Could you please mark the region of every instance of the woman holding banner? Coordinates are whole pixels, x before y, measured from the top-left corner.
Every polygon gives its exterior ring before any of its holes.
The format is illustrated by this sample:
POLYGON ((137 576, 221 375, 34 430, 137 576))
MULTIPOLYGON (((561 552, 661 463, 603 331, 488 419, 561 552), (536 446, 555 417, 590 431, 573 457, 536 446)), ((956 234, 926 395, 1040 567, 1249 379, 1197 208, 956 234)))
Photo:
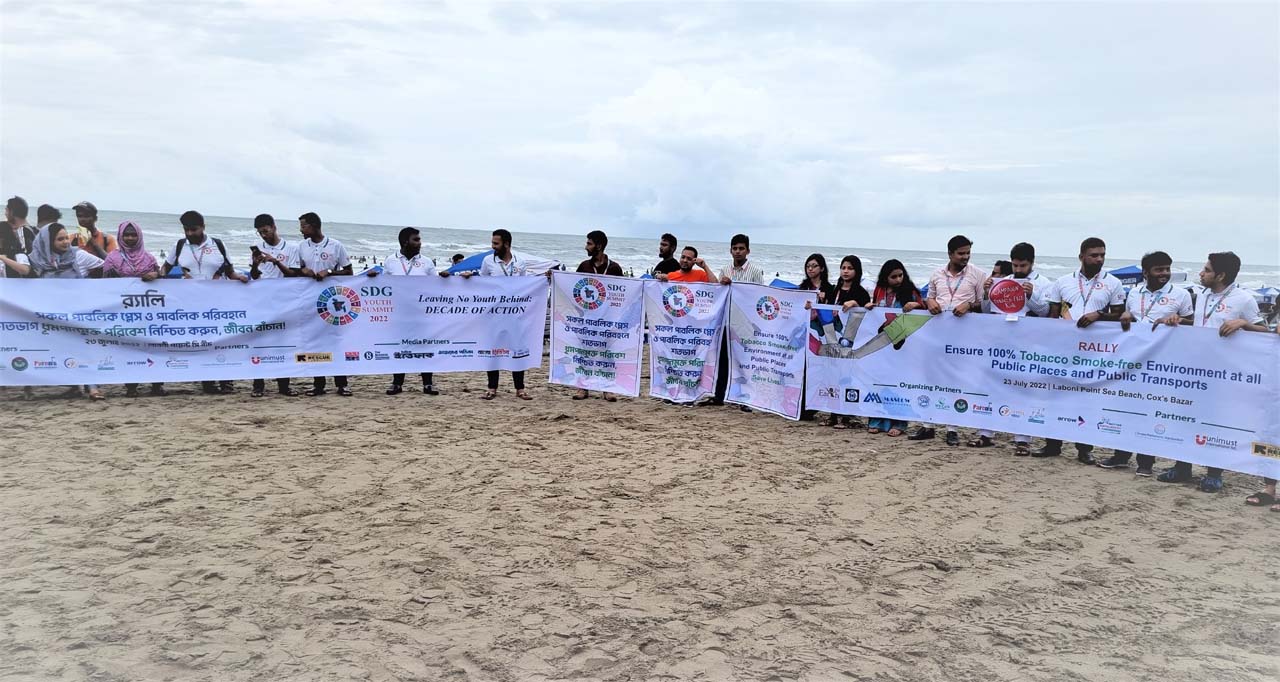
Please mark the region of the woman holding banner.
MULTIPOLYGON (((864 274, 861 260, 858 256, 850 254, 842 258, 838 279, 832 290, 830 303, 847 308, 854 306, 869 307, 871 297, 862 284, 864 274)), ((836 429, 864 428, 864 424, 857 417, 831 414, 827 424, 836 429)))
MULTIPOLYGON (((890 259, 883 264, 878 275, 875 289, 867 308, 878 306, 890 308, 897 308, 907 312, 923 307, 924 303, 919 291, 902 262, 896 259, 890 259)), ((868 433, 873 434, 884 432, 890 437, 899 437, 903 435, 908 425, 906 421, 883 418, 874 418, 869 420, 868 433)), ((853 302, 843 304, 846 310, 854 306, 853 302)))
MULTIPOLYGON (((107 254, 103 266, 103 278, 138 278, 145 282, 155 281, 160 275, 160 267, 154 256, 145 250, 141 229, 134 221, 124 221, 118 225, 116 241, 118 248, 107 254)), ((153 382, 149 392, 151 396, 162 396, 167 395, 162 382, 153 382)), ((138 383, 125 384, 127 397, 138 397, 138 383)))

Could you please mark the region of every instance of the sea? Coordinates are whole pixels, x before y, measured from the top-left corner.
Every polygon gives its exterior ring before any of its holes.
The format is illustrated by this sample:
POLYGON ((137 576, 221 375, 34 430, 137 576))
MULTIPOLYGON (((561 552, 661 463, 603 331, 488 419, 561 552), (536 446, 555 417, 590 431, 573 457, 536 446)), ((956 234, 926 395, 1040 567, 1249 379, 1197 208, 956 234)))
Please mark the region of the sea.
MULTIPOLYGON (((916 285, 925 286, 931 272, 947 262, 945 250, 881 249, 860 248, 857 244, 795 245, 752 243, 750 259, 770 277, 798 283, 803 277, 803 264, 812 252, 825 255, 834 280, 837 275, 840 261, 845 255, 856 254, 863 262, 865 277, 873 282, 881 264, 892 257, 903 262, 916 285)), ((397 234, 405 226, 324 222, 323 233, 344 243, 356 263, 356 271, 378 262, 399 249, 397 234)), ((131 219, 142 227, 147 249, 158 256, 162 250, 168 253, 183 235, 177 214, 100 210, 99 227, 114 235, 117 224, 131 219)), ((455 253, 467 255, 489 250, 492 229, 464 229, 412 226, 421 230, 423 252, 443 267, 455 253)), ((585 256, 585 235, 513 232, 513 250, 538 257, 559 260, 572 270, 585 256)), ((222 239, 236 267, 247 268, 250 248, 258 239, 251 217, 205 216, 206 234, 222 239)), ((607 249, 608 255, 633 277, 646 273, 657 263, 658 233, 646 238, 611 237, 607 249)), ((1245 264, 1236 281, 1252 289, 1280 285, 1280 266, 1245 264)), ((1044 277, 1056 278, 1075 271, 1079 264, 1075 255, 1059 256, 1037 253, 1036 268, 1044 277)), ((730 261, 728 235, 721 242, 691 241, 701 255, 716 272, 730 261)), ((1175 261, 1174 270, 1187 273, 1187 284, 1197 284, 1203 261, 1175 261)), ((996 260, 1007 260, 1008 254, 974 253, 971 263, 989 272, 996 260)), ((287 239, 301 239, 296 219, 276 218, 280 234, 287 239)), ((1106 266, 1108 270, 1136 264, 1139 257, 1111 257, 1106 266)), ((64 209, 64 222, 74 222, 73 212, 64 209)))

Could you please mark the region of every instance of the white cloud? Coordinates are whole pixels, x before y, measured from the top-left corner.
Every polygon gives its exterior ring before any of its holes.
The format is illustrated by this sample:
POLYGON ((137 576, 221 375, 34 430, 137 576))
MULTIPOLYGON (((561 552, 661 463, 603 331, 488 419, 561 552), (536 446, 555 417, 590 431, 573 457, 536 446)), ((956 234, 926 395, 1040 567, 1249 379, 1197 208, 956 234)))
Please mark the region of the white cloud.
POLYGON ((577 232, 590 225, 643 236, 670 228, 708 239, 745 229, 761 240, 925 249, 947 232, 963 230, 992 250, 1030 235, 1045 253, 1071 253, 1084 233, 1100 233, 1123 255, 1160 247, 1193 260, 1207 248, 1232 248, 1258 261, 1280 262, 1280 85, 1276 5, 1101 5, 602 3, 553 4, 262 2, 5 3, 1 43, 0 182, 10 192, 67 206, 85 197, 110 208, 248 215, 316 210, 334 220, 577 232))

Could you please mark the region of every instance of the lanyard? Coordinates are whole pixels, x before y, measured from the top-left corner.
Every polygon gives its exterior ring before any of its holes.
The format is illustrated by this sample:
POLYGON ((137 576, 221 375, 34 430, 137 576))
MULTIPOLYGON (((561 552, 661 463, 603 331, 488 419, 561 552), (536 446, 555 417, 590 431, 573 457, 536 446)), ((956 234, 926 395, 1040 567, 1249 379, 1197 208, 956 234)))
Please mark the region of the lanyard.
POLYGON ((1226 297, 1237 285, 1233 284, 1223 291, 1218 297, 1216 301, 1210 302, 1208 292, 1206 292, 1205 299, 1205 307, 1202 316, 1200 326, 1207 326, 1207 322, 1217 306, 1221 304, 1226 297))
POLYGON ((417 256, 408 260, 409 264, 407 268, 405 264, 406 260, 403 254, 397 254, 398 259, 401 266, 403 274, 407 275, 417 267, 417 256))
POLYGON ((207 246, 208 239, 207 239, 199 245, 193 246, 190 250, 193 259, 196 265, 195 269, 197 273, 201 273, 203 256, 202 254, 203 248, 207 246))
POLYGON ((610 266, 612 265, 611 260, 606 255, 606 260, 603 271, 597 270, 593 260, 591 264, 593 274, 607 274, 610 266))
POLYGON ((961 273, 954 286, 951 283, 952 277, 949 268, 944 268, 944 274, 947 280, 946 284, 953 302, 958 290, 962 285, 967 274, 967 266, 961 273))
POLYGON ((1082 314, 1089 312, 1087 308, 1089 302, 1095 290, 1095 285, 1103 273, 1099 272, 1095 277, 1085 281, 1090 282, 1089 291, 1087 297, 1085 294, 1084 285, 1078 272, 1076 277, 1075 277, 1082 302, 1082 314))
MULTIPOLYGON (((1146 319, 1147 315, 1147 294, 1149 289, 1145 288, 1140 291, 1140 315, 1141 319, 1146 319)), ((1166 293, 1166 290, 1170 288, 1168 284, 1157 291, 1153 292, 1151 309, 1154 309, 1155 305, 1158 301, 1160 296, 1166 293)))
POLYGON ((506 276, 511 276, 516 272, 517 266, 513 253, 511 255, 510 269, 508 269, 508 265, 504 263, 495 255, 494 258, 499 265, 505 277, 506 276))

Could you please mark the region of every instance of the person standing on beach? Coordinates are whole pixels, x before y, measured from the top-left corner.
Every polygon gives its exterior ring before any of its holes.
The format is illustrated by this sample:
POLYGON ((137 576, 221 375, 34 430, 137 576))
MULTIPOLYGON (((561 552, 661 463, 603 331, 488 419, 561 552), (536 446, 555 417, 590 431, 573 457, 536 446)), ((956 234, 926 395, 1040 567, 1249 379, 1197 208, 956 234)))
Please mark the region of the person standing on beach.
MULTIPOLYGON (((385 258, 381 273, 392 276, 433 276, 437 274, 434 262, 421 253, 421 238, 419 229, 405 226, 397 235, 401 249, 385 258)), ((433 385, 433 373, 424 372, 420 374, 423 394, 434 396, 440 393, 433 385)), ((406 373, 396 373, 390 386, 386 391, 386 395, 396 395, 403 392, 403 384, 406 377, 406 373)), ((377 270, 370 270, 368 276, 373 277, 379 274, 377 270)), ((447 273, 440 273, 447 277, 447 273)))
MULTIPOLYGON (((285 278, 298 276, 301 265, 300 251, 297 243, 288 241, 279 235, 273 216, 263 213, 254 218, 254 228, 261 240, 251 249, 252 261, 249 275, 252 280, 285 278)), ((300 393, 292 388, 290 378, 276 378, 278 394, 294 398, 300 393)), ((253 379, 251 397, 258 398, 265 396, 265 380, 261 378, 253 379)))
MULTIPOLYGON (((815 291, 817 295, 816 304, 827 304, 832 300, 834 287, 829 280, 829 269, 824 256, 819 253, 813 253, 806 260, 804 266, 805 277, 797 288, 800 290, 815 291)), ((814 421, 817 411, 805 409, 804 389, 802 383, 800 421, 814 421)), ((810 303, 806 301, 806 307, 809 311, 811 321, 819 318, 817 311, 810 308, 810 303)), ((831 422, 836 421, 836 415, 831 415, 831 422)))
POLYGON ((37 209, 37 224, 36 231, 38 232, 47 226, 59 221, 61 218, 61 211, 49 204, 42 204, 37 209))
MULTIPOLYGON (((897 308, 906 313, 924 307, 924 301, 919 290, 913 282, 904 264, 896 259, 889 259, 881 266, 870 302, 865 306, 869 309, 873 307, 897 308)), ((884 432, 890 437, 901 437, 908 425, 906 421, 887 418, 871 418, 868 422, 868 434, 884 432)), ((842 308, 846 311, 858 305, 855 301, 842 302, 842 308)))
MULTIPOLYGON (((137 278, 144 282, 151 282, 160 277, 160 267, 154 256, 146 251, 141 227, 131 220, 118 224, 116 242, 119 248, 107 255, 103 265, 103 278, 137 278)), ((167 395, 162 382, 151 382, 150 395, 156 397, 167 395)), ((138 397, 138 383, 125 383, 126 397, 138 397)))
MULTIPOLYGON (((719 275, 720 284, 729 285, 735 282, 764 284, 764 272, 749 260, 750 250, 750 240, 747 235, 739 233, 731 238, 730 246, 731 264, 722 269, 719 275)), ((703 404, 708 405, 723 405, 729 383, 728 341, 726 334, 721 342, 715 396, 703 404)), ((751 412, 750 408, 744 405, 739 408, 745 412, 751 412)))
MULTIPOLYGON (((505 229, 500 228, 493 231, 491 238, 491 246, 493 253, 484 258, 479 271, 469 271, 460 273, 465 279, 477 274, 481 276, 528 276, 526 261, 511 248, 512 234, 505 229)), ((488 370, 487 375, 487 389, 482 396, 482 400, 493 400, 498 394, 499 370, 488 370)), ((511 372, 517 398, 524 400, 532 400, 532 396, 527 391, 524 384, 525 372, 521 370, 511 372)))
MULTIPOLYGON (((1122 283, 1115 277, 1103 272, 1106 250, 1105 241, 1096 237, 1089 237, 1081 243, 1079 257, 1081 266, 1078 272, 1062 276, 1050 287, 1046 298, 1049 302, 1048 317, 1075 320, 1077 328, 1085 328, 1097 321, 1118 321, 1124 310, 1125 294, 1122 283)), ((1058 439, 1046 439, 1044 447, 1031 453, 1032 457, 1055 457, 1061 454, 1062 441, 1058 439)), ((1076 443, 1077 459, 1080 463, 1092 465, 1097 462, 1092 455, 1093 445, 1076 443)))
MULTIPOLYGON (((866 307, 870 305, 871 297, 862 284, 864 274, 862 262, 858 256, 851 254, 842 259, 837 281, 833 287, 829 303, 846 308, 855 306, 866 307)), ((850 415, 839 415, 832 414, 826 424, 836 429, 864 428, 861 419, 850 415)))
MULTIPOLYGON (((1191 321, 1194 309, 1189 291, 1175 286, 1171 281, 1172 258, 1162 250, 1143 255, 1141 263, 1144 280, 1142 286, 1134 286, 1127 294, 1125 308, 1119 319, 1124 330, 1128 331, 1132 323, 1176 326, 1191 321)), ((1112 456, 1097 462, 1098 466, 1107 469, 1128 469, 1131 452, 1117 449, 1112 456)), ((1137 476, 1148 477, 1152 476, 1155 457, 1150 455, 1137 454, 1137 476)))
MULTIPOLYGON (((955 235, 948 242, 948 263, 934 272, 930 277, 928 294, 925 304, 930 314, 937 315, 945 311, 960 317, 970 312, 979 310, 982 298, 982 285, 988 275, 970 263, 972 241, 961 235, 955 235)), ((933 425, 926 424, 908 437, 911 440, 925 440, 936 437, 933 425)), ((960 442, 957 428, 948 425, 945 440, 948 446, 958 446, 960 442)))
MULTIPOLYGON (((622 277, 626 275, 617 263, 612 262, 605 252, 608 241, 607 235, 602 230, 593 230, 587 234, 585 247, 588 258, 580 263, 575 272, 582 273, 622 277)), ((589 392, 585 389, 580 389, 572 396, 572 400, 583 400, 589 396, 589 392)), ((616 397, 606 392, 602 392, 602 397, 609 402, 616 402, 616 397)))
POLYGON ((74 207, 79 229, 72 239, 72 245, 92 253, 98 257, 105 259, 109 253, 113 252, 117 249, 118 245, 116 240, 98 229, 96 224, 98 219, 98 211, 95 205, 87 201, 82 201, 74 207))
MULTIPOLYGON (((27 221, 29 210, 29 205, 22 197, 14 196, 7 201, 5 209, 5 221, 0 224, 0 254, 11 259, 15 259, 20 255, 25 255, 29 253, 36 235, 36 231, 27 221)), ((6 267, 0 269, 0 277, 18 277, 17 272, 6 267)))
POLYGON ((716 281, 715 274, 704 260, 698 256, 698 250, 692 246, 686 246, 682 251, 678 268, 674 271, 665 274, 659 273, 653 277, 659 281, 707 283, 716 281), (694 269, 695 265, 699 269, 694 269))
MULTIPOLYGON (((166 258, 161 270, 167 275, 177 270, 181 272, 183 279, 205 280, 228 279, 248 283, 249 277, 236 272, 227 254, 225 246, 219 239, 206 235, 204 218, 198 211, 190 210, 183 213, 179 219, 185 236, 175 244, 173 252, 166 258)), ((201 381, 201 389, 204 394, 229 394, 235 391, 232 380, 217 381, 201 381)))
MULTIPOLYGON (((1196 301, 1193 315, 1188 324, 1197 327, 1217 329, 1221 337, 1225 338, 1242 329, 1247 331, 1269 333, 1256 301, 1250 292, 1235 283, 1241 266, 1241 259, 1232 252, 1209 253, 1207 261, 1200 275, 1201 284, 1206 288, 1196 301)), ((1156 479, 1161 482, 1180 483, 1192 480, 1192 466, 1190 462, 1177 461, 1174 467, 1163 471, 1156 479)), ((1198 490, 1209 493, 1218 492, 1222 489, 1222 467, 1208 467, 1205 475, 1199 482, 1198 490)))
MULTIPOLYGON (((1044 317, 1048 310, 1048 303, 1045 297, 1050 282, 1034 270, 1035 252, 1034 246, 1022 241, 1011 248, 1009 261, 997 261, 992 275, 985 280, 983 286, 983 310, 992 314, 1013 314, 1019 317, 1044 317), (1020 309, 1014 313, 1000 310, 992 305, 989 294, 994 283, 1001 280, 1012 280, 1019 284, 1023 290, 1025 301, 1020 309), (997 275, 997 271, 1006 273, 997 275)), ((993 446, 994 431, 986 429, 978 429, 977 437, 966 442, 967 447, 984 448, 993 446)), ((1013 438, 1015 456, 1027 456, 1031 455, 1030 436, 1015 434, 1013 438)))
MULTIPOLYGON (((354 273, 347 250, 342 243, 323 234, 321 218, 313 211, 299 215, 299 226, 303 241, 299 248, 302 276, 310 277, 319 282, 332 275, 349 276, 354 273)), ((313 380, 313 387, 306 394, 313 397, 327 394, 325 376, 316 376, 313 380)), ((333 376, 338 396, 349 397, 353 394, 348 387, 348 378, 344 376, 333 376)))
POLYGON ((658 264, 653 268, 652 275, 657 279, 659 275, 667 275, 680 269, 680 262, 674 257, 678 244, 677 238, 672 233, 664 233, 660 238, 658 255, 660 260, 658 264))

